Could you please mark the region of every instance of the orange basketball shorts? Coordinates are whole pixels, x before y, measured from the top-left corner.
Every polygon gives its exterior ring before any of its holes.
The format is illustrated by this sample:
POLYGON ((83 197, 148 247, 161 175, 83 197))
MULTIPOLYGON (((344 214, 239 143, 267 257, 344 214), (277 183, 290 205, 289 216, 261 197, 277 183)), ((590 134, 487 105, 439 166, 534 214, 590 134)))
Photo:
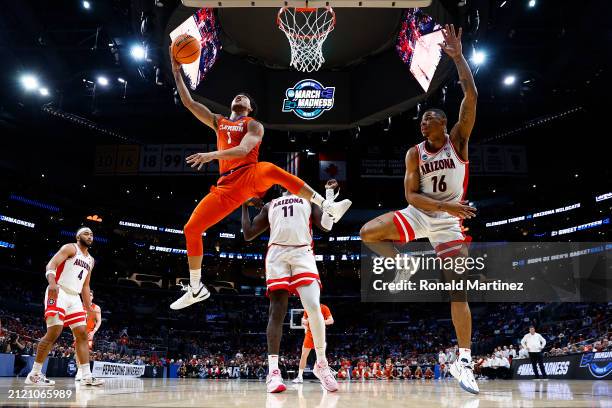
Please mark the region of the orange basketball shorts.
POLYGON ((255 196, 260 197, 272 186, 278 184, 294 194, 298 193, 304 185, 304 181, 269 162, 259 162, 249 166, 245 167, 219 179, 216 186, 212 186, 209 193, 199 203, 194 210, 190 218, 184 227, 184 231, 188 256, 203 256, 203 251, 202 233, 226 217, 247 200, 255 196))
POLYGON ((303 344, 303 348, 313 349, 315 348, 314 343, 314 341, 311 333, 310 330, 306 332, 306 333, 303 344))

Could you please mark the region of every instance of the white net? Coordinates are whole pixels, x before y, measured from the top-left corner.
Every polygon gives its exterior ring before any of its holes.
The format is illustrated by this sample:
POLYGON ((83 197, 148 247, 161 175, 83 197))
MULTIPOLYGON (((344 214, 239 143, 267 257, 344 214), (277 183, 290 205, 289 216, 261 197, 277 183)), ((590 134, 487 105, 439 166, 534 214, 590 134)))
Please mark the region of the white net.
POLYGON ((277 21, 279 27, 285 34, 289 41, 291 49, 291 61, 290 65, 296 69, 303 72, 310 72, 318 70, 325 61, 322 50, 322 46, 328 35, 334 29, 335 23, 335 13, 331 7, 319 8, 304 8, 284 7, 279 10, 277 21))

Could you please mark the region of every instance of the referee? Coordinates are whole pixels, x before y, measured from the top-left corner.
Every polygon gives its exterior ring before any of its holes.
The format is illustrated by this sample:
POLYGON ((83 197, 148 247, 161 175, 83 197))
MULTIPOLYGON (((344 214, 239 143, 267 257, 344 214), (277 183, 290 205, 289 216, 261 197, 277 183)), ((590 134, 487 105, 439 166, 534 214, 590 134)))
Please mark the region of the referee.
POLYGON ((546 344, 546 340, 538 333, 536 333, 534 326, 529 326, 529 333, 526 334, 521 341, 521 343, 528 352, 532 365, 534 374, 536 381, 540 378, 537 367, 538 364, 544 381, 548 380, 543 362, 542 350, 546 344))

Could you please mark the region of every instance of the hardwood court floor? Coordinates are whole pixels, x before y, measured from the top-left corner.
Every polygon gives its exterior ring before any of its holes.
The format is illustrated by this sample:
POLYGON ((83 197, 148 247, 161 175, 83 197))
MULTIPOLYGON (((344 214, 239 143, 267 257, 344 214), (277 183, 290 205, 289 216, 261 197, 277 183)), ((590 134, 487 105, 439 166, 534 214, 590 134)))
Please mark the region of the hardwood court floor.
POLYGON ((317 382, 306 380, 304 384, 297 386, 287 382, 288 390, 280 394, 266 394, 264 382, 245 380, 145 379, 107 379, 105 386, 84 388, 75 385, 72 379, 58 379, 54 389, 73 389, 76 396, 76 402, 51 401, 35 403, 9 399, 8 389, 25 389, 22 379, 0 378, 0 406, 14 405, 27 406, 123 407, 135 406, 156 407, 214 407, 319 408, 440 407, 482 408, 495 407, 612 407, 612 384, 608 381, 575 381, 553 380, 546 382, 500 380, 479 382, 481 392, 477 397, 462 391, 454 380, 398 381, 341 382, 339 391, 335 393, 325 393, 317 382))

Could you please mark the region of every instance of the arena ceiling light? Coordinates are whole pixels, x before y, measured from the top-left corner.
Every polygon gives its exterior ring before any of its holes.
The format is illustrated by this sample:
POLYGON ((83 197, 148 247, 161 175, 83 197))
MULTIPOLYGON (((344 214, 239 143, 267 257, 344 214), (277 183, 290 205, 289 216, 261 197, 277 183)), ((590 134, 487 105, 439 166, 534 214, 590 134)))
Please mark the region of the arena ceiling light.
POLYGON ((143 61, 146 57, 146 48, 139 44, 136 44, 131 46, 130 50, 130 54, 132 58, 138 61, 143 61))
POLYGON ((482 51, 480 51, 474 50, 470 59, 475 65, 479 65, 484 63, 486 60, 486 53, 482 51))
POLYGON ((109 83, 109 79, 103 76, 99 76, 97 79, 97 83, 102 86, 107 86, 109 83))
POLYGON ((82 2, 82 7, 87 10, 89 10, 91 7, 91 3, 89 1, 85 0, 83 1, 82 2))
POLYGON ((507 75, 504 79, 503 81, 504 85, 509 86, 513 85, 516 81, 516 77, 513 75, 507 75))
POLYGON ((536 5, 536 0, 529 0, 528 5, 530 8, 534 8, 536 5))
POLYGON ((22 85, 25 89, 27 91, 31 91, 39 88, 39 82, 37 77, 31 74, 25 74, 21 76, 20 81, 22 85))
POLYGON ((44 87, 42 87, 38 89, 41 96, 49 96, 50 92, 49 92, 48 88, 44 87))

